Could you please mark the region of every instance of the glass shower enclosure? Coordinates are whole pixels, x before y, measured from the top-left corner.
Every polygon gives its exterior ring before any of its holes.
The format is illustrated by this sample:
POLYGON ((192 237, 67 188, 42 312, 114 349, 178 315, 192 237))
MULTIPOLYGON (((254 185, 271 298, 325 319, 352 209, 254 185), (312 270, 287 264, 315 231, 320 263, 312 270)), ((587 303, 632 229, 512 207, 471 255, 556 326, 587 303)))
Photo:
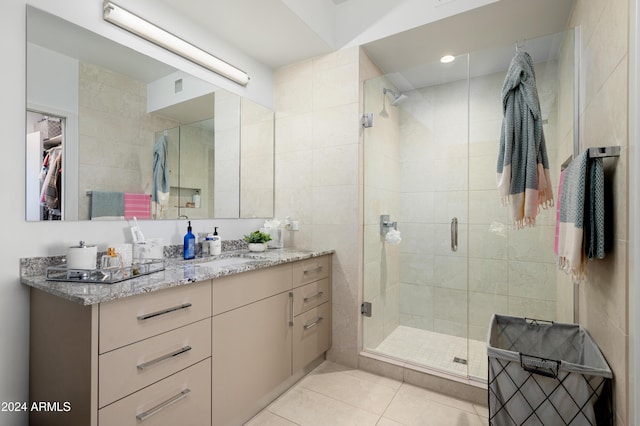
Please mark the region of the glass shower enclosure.
POLYGON ((371 316, 363 319, 363 350, 394 361, 481 381, 487 378, 486 336, 492 313, 569 322, 573 320, 573 285, 557 274, 554 250, 556 207, 539 211, 535 227, 516 230, 509 217, 509 207, 502 207, 496 187, 496 168, 502 120, 501 87, 515 48, 528 50, 534 61, 553 187, 556 192, 561 164, 573 154, 575 59, 574 34, 572 30, 527 41, 517 46, 512 44, 458 56, 450 64, 432 63, 401 72, 379 76, 365 82, 364 111, 374 113, 373 126, 364 128, 364 301, 371 303, 371 316), (394 224, 401 233, 402 242, 387 241, 386 234, 394 224))

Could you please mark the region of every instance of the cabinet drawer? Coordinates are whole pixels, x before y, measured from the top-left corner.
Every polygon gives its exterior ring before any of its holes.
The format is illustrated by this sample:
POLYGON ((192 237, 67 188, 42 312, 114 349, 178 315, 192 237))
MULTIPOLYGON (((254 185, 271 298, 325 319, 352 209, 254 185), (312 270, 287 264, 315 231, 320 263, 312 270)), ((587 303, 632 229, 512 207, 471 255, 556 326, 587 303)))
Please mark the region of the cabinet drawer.
POLYGON ((211 320, 208 318, 197 322, 144 340, 104 354, 99 356, 99 408, 106 405, 202 360, 211 356, 211 320))
POLYGON ((293 357, 293 371, 297 372, 324 352, 329 349, 330 345, 331 318, 330 303, 325 303, 294 318, 293 357))
POLYGON ((129 396, 99 410, 98 417, 100 426, 127 426, 132 425, 158 426, 163 425, 198 426, 211 424, 211 357, 197 364, 143 389, 129 396))
POLYGON ((221 313, 229 311, 286 291, 292 289, 292 272, 291 265, 287 264, 238 274, 212 280, 213 302, 213 315, 217 315, 221 313))
POLYGON ((99 353, 104 353, 122 346, 156 335, 211 316, 211 281, 187 285, 100 304, 99 347, 99 353))
POLYGON ((318 306, 328 301, 329 299, 329 281, 328 277, 323 279, 319 280, 294 289, 294 312, 296 316, 318 306))
POLYGON ((293 286, 295 287, 328 277, 329 275, 329 256, 323 256, 321 257, 313 258, 293 263, 293 286))

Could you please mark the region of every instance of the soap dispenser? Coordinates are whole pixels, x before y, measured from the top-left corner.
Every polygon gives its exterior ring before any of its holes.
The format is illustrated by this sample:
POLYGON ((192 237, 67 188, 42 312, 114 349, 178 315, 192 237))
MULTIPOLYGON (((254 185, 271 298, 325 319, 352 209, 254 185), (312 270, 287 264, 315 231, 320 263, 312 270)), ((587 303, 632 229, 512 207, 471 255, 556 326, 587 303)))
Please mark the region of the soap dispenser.
POLYGON ((191 223, 189 220, 188 225, 187 232, 184 237, 184 260, 195 258, 195 237, 192 231, 191 223))
POLYGON ((217 232, 218 227, 215 227, 210 249, 212 255, 220 255, 221 253, 221 238, 218 234, 218 230, 217 232))

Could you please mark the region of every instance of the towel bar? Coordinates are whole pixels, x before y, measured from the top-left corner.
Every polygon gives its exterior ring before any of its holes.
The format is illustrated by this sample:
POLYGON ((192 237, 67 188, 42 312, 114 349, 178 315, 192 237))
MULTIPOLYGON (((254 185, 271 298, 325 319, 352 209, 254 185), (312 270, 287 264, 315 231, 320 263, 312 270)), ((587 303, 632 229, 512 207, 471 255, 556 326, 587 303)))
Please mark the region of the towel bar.
POLYGON ((608 147, 593 147, 588 149, 588 154, 589 158, 612 157, 620 157, 620 146, 610 146, 608 147))
MULTIPOLYGON (((93 192, 94 191, 88 190, 86 192, 86 196, 91 196, 93 192)), ((147 195, 149 197, 153 196, 151 195, 153 194, 140 194, 143 195, 147 195)))

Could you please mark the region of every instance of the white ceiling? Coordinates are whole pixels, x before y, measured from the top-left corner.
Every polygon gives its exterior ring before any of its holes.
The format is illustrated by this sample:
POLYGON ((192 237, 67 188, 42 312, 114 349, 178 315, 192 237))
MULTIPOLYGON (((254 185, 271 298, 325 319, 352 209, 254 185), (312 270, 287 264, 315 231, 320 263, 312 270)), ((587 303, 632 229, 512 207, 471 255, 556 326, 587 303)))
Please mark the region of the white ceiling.
MULTIPOLYGON (((369 56, 385 73, 392 74, 397 88, 405 90, 430 84, 432 77, 454 79, 457 72, 466 73, 466 66, 461 61, 443 68, 436 61, 445 53, 459 55, 469 52, 485 52, 474 59, 475 73, 507 68, 516 41, 524 41, 525 48, 531 51, 535 61, 544 60, 553 53, 555 38, 542 36, 559 32, 566 27, 574 0, 312 0, 156 0, 214 36, 223 39, 248 55, 274 69, 348 46, 361 44, 369 56)), ((29 12, 29 39, 41 45, 99 65, 108 60, 111 68, 145 81, 150 81, 175 71, 148 58, 134 59, 136 53, 62 20, 30 7, 29 12)))
POLYGON ((495 3, 409 30, 365 44, 365 50, 378 66, 387 73, 396 72, 412 68, 423 64, 436 62, 445 54, 457 55, 485 50, 507 45, 515 46, 516 41, 524 41, 525 48, 528 40, 556 33, 565 29, 574 1, 570 0, 502 0, 495 3))
MULTIPOLYGON (((329 43, 319 36, 281 0, 157 0, 186 18, 264 64, 274 68, 300 61, 300 60, 330 52, 333 48, 329 43)), ((329 0, 319 0, 325 2, 329 0)))
POLYGON ((257 60, 275 69, 279 67, 333 51, 345 46, 362 44, 373 61, 385 72, 393 72, 414 67, 420 63, 431 62, 445 53, 459 54, 511 43, 561 31, 566 25, 575 0, 299 0, 157 0, 257 60))

